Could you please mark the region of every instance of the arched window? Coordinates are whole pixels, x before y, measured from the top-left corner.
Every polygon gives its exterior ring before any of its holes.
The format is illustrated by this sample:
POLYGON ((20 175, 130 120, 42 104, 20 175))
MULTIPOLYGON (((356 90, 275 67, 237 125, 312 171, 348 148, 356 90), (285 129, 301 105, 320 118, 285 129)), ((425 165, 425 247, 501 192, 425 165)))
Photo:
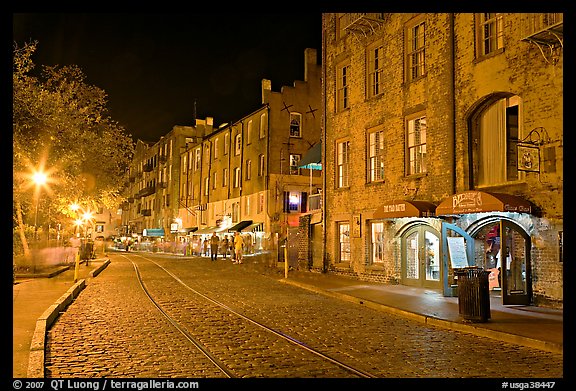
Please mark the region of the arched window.
POLYGON ((521 135, 521 99, 517 96, 510 96, 501 98, 484 107, 474 116, 472 134, 473 177, 475 186, 488 186, 504 184, 511 181, 520 180, 517 159, 517 145, 521 135))

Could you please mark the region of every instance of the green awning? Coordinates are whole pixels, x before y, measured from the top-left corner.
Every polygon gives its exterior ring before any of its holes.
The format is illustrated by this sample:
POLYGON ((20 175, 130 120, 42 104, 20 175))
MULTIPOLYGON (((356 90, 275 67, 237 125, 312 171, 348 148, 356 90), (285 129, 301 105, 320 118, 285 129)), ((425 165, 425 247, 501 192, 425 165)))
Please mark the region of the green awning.
POLYGON ((322 170, 321 158, 322 156, 322 143, 318 142, 309 149, 300 161, 298 167, 299 168, 315 170, 322 170))
POLYGON ((158 229, 144 229, 142 233, 144 237, 161 237, 165 235, 163 227, 158 229))

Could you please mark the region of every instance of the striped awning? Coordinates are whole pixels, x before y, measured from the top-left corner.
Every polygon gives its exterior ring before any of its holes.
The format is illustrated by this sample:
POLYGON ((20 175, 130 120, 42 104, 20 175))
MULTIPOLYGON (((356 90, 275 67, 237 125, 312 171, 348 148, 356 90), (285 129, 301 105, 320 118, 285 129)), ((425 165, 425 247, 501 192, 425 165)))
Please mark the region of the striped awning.
POLYGON ((264 227, 262 222, 257 222, 249 225, 242 229, 242 232, 262 232, 264 227))

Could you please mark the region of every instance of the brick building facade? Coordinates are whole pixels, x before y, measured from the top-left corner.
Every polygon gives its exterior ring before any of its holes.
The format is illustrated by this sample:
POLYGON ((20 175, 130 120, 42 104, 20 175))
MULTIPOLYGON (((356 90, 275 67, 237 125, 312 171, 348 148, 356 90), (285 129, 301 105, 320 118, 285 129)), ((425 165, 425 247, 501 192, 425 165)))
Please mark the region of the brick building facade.
POLYGON ((455 269, 475 265, 490 270, 491 293, 502 296, 503 304, 528 304, 562 306, 563 187, 562 14, 454 14, 444 13, 422 14, 328 14, 323 15, 324 132, 323 139, 324 195, 324 260, 317 267, 366 279, 438 289, 448 296, 456 293, 455 269))

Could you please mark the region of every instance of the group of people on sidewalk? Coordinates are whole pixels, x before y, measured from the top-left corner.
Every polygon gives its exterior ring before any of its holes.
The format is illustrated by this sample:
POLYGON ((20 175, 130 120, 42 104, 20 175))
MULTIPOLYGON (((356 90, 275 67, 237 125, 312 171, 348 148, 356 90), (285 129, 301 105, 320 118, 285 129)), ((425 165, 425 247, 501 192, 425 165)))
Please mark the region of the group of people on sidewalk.
POLYGON ((235 232, 231 240, 230 241, 226 235, 221 241, 220 239, 214 231, 209 241, 210 247, 210 255, 212 261, 216 261, 219 253, 226 259, 229 250, 234 264, 239 264, 243 263, 243 245, 244 247, 243 239, 239 232, 235 232))

